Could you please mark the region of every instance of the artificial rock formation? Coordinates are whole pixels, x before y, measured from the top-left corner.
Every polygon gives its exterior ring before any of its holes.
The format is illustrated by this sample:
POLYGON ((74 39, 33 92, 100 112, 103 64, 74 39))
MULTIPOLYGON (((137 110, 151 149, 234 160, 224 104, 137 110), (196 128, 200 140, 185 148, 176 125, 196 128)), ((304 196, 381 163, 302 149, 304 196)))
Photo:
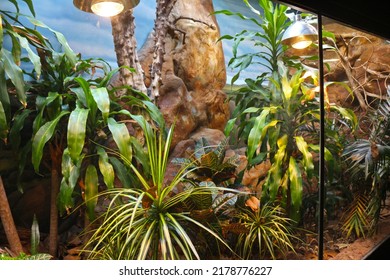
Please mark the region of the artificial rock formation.
MULTIPOLYGON (((386 85, 389 85, 390 69, 390 44, 383 39, 373 35, 365 33, 330 20, 325 20, 325 30, 330 31, 335 34, 338 53, 329 50, 326 55, 330 66, 330 71, 327 71, 325 78, 329 81, 346 81, 352 90, 353 90, 356 102, 364 110, 371 106, 375 107, 375 101, 386 98, 387 94, 386 85)), ((347 107, 351 102, 350 95, 345 88, 339 85, 332 85, 328 91, 330 101, 347 107)))
MULTIPOLYGON (((176 123, 172 147, 182 140, 188 139, 189 135, 197 129, 203 127, 223 130, 230 113, 226 95, 222 90, 226 83, 226 71, 223 51, 221 43, 216 41, 221 37, 216 19, 212 14, 214 10, 212 0, 196 0, 192 1, 178 0, 173 8, 168 20, 169 24, 168 33, 165 39, 165 50, 164 63, 162 69, 162 81, 157 102, 168 124, 176 123)), ((149 68, 153 59, 155 45, 154 36, 150 36, 138 53, 145 75, 146 86, 149 87, 151 80, 149 73, 149 68)))

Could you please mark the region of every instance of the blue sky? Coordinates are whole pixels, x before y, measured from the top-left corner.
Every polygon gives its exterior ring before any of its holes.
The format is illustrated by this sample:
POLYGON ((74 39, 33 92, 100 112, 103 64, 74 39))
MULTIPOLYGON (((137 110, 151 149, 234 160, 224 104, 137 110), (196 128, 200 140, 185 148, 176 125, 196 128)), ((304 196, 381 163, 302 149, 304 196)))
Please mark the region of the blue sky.
MULTIPOLYGON (((111 30, 110 20, 93 14, 83 12, 74 7, 72 0, 33 0, 36 13, 36 17, 50 27, 64 34, 73 50, 82 54, 84 58, 91 57, 99 57, 104 59, 115 67, 116 61, 111 30)), ((155 0, 141 0, 139 5, 134 9, 134 13, 136 25, 136 37, 140 48, 153 27, 155 15, 155 0)), ((222 15, 218 15, 217 18, 221 31, 221 35, 228 34, 234 34, 244 29, 254 30, 256 26, 247 21, 244 22, 235 18, 222 15)), ((213 0, 215 10, 221 10, 226 9, 253 17, 255 16, 245 5, 241 0, 213 0)), ((225 57, 226 62, 231 58, 231 41, 223 41, 225 57)), ((242 77, 248 76, 252 76, 256 73, 262 72, 260 68, 252 68, 242 77)), ((0 9, 6 7, 10 3, 6 0, 0 0, 0 9)), ((28 13, 27 6, 21 1, 19 1, 22 12, 28 13)), ((242 52, 248 51, 253 47, 249 45, 243 45, 242 52)), ((233 73, 228 71, 228 83, 233 73)))

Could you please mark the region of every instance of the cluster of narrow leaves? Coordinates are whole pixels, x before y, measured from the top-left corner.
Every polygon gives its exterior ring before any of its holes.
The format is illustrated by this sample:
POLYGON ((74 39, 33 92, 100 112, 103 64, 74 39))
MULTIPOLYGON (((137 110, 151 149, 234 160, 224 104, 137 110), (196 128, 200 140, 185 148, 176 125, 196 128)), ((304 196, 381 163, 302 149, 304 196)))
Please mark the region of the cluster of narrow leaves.
POLYGON ((233 225, 238 225, 241 230, 239 232, 236 248, 240 256, 245 259, 271 257, 273 260, 282 257, 277 254, 286 254, 288 251, 295 252, 293 245, 293 240, 297 239, 292 231, 293 221, 285 216, 284 210, 279 206, 269 204, 265 204, 256 210, 252 211, 247 209, 241 209, 236 216, 239 220, 239 222, 233 225))
POLYGON ((164 126, 161 122, 158 127, 153 126, 141 115, 131 115, 132 119, 136 121, 144 133, 146 143, 147 159, 143 166, 149 165, 150 177, 143 173, 126 154, 126 146, 122 146, 120 141, 116 140, 119 151, 116 155, 137 177, 140 184, 138 188, 113 189, 101 194, 110 197, 110 204, 106 212, 100 217, 101 223, 97 229, 92 230, 92 235, 85 248, 88 258, 99 259, 200 259, 195 243, 197 237, 191 234, 201 229, 208 233, 222 244, 229 246, 218 234, 195 219, 191 217, 190 212, 184 210, 183 206, 190 197, 210 191, 210 187, 188 188, 180 192, 176 192, 177 186, 192 169, 182 168, 170 182, 166 182, 166 171, 169 155, 170 145, 173 133, 173 126, 166 135, 164 126))

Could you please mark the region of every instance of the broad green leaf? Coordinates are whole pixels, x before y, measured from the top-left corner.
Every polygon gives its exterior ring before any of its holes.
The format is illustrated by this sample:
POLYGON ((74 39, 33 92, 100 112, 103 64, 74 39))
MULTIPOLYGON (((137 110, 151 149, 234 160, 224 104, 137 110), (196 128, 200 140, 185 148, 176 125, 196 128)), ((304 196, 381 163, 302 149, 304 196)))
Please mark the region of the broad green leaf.
POLYGON ((165 125, 165 121, 163 116, 161 112, 155 104, 149 101, 143 101, 143 102, 146 106, 151 117, 154 121, 156 121, 160 128, 164 127, 165 125))
POLYGON ((258 117, 255 118, 255 121, 253 126, 251 130, 250 131, 248 138, 248 144, 247 153, 248 161, 250 161, 255 153, 255 152, 261 144, 262 140, 261 136, 262 136, 263 129, 266 123, 270 110, 269 108, 265 108, 258 117))
POLYGON ((16 89, 16 92, 19 100, 24 107, 28 104, 26 102, 25 85, 23 76, 23 72, 20 67, 15 64, 13 60, 12 55, 9 51, 3 48, 0 52, 0 57, 3 57, 4 64, 4 68, 5 72, 12 82, 16 89))
POLYGON ((241 113, 244 114, 252 113, 256 113, 261 110, 259 109, 261 108, 251 107, 246 109, 241 113))
POLYGON ((312 171, 314 170, 313 157, 310 151, 309 152, 309 147, 307 143, 302 136, 295 136, 296 144, 300 152, 302 153, 303 157, 303 165, 306 172, 309 178, 312 176, 312 171))
POLYGON ((95 166, 90 164, 87 168, 85 178, 85 196, 86 210, 88 217, 90 221, 93 221, 95 217, 95 207, 97 203, 98 185, 98 178, 97 171, 95 167, 95 166))
POLYGON ((7 83, 5 74, 4 65, 1 59, 1 55, 0 58, 0 103, 1 101, 7 118, 7 122, 9 122, 11 115, 10 101, 9 94, 7 88, 7 83))
POLYGON ((69 182, 71 187, 74 188, 79 178, 81 164, 84 157, 84 154, 79 157, 77 161, 73 161, 70 155, 69 149, 67 148, 63 151, 63 155, 61 165, 62 173, 64 178, 69 182))
POLYGON ((18 14, 20 11, 19 6, 17 2, 17 0, 9 0, 9 3, 10 1, 13 5, 14 4, 16 11, 18 14))
POLYGON ((27 118, 32 111, 28 109, 24 109, 15 114, 13 121, 13 123, 10 130, 9 137, 10 143, 14 151, 17 151, 19 148, 21 140, 21 136, 20 133, 24 126, 26 118, 27 118))
POLYGON ((292 92, 292 87, 291 89, 290 83, 287 77, 288 76, 283 75, 281 78, 282 87, 284 95, 285 98, 288 103, 291 98, 292 92))
POLYGON ((252 12, 259 16, 261 16, 261 13, 252 6, 248 1, 249 0, 244 0, 244 3, 249 7, 252 12))
POLYGON ((83 78, 82 77, 78 77, 74 79, 81 87, 83 91, 84 92, 76 91, 76 93, 78 97, 83 103, 83 105, 89 109, 90 109, 90 116, 94 119, 95 119, 97 112, 98 107, 93 96, 92 97, 91 87, 90 83, 83 78), (84 97, 81 96, 84 95, 84 97))
POLYGON ((272 201, 274 201, 278 192, 279 188, 282 183, 282 168, 286 154, 286 150, 288 139, 288 135, 284 135, 277 141, 278 149, 274 157, 274 161, 269 171, 263 190, 265 190, 262 198, 267 197, 272 201))
POLYGON ((71 88, 70 90, 74 93, 75 93, 78 99, 82 104, 85 108, 88 108, 88 106, 85 95, 84 91, 82 87, 78 87, 76 88, 71 88))
POLYGON ((11 33, 9 33, 12 43, 12 47, 11 51, 14 63, 18 66, 20 66, 21 60, 21 52, 22 52, 20 43, 15 36, 11 33))
POLYGON ((108 155, 104 149, 100 147, 97 147, 97 152, 99 156, 99 160, 98 162, 100 171, 103 175, 103 179, 108 189, 112 189, 114 186, 114 182, 115 174, 114 169, 112 165, 109 161, 108 155))
POLYGON ((290 184, 291 198, 291 218, 298 222, 300 217, 300 208, 302 203, 303 189, 302 176, 301 172, 297 163, 293 157, 290 157, 289 164, 289 168, 288 168, 290 184))
POLYGON ((88 117, 89 109, 76 108, 70 115, 68 123, 67 139, 68 145, 69 153, 71 157, 74 161, 78 159, 80 155, 85 144, 86 129, 86 125, 88 117))
POLYGON ((48 105, 53 102, 58 98, 62 98, 61 97, 57 92, 49 92, 47 97, 38 96, 36 99, 36 108, 37 106, 39 112, 37 116, 34 120, 33 125, 33 132, 35 133, 41 126, 41 125, 43 118, 44 113, 47 105, 48 105))
POLYGON ((66 40, 63 34, 52 29, 42 22, 32 17, 26 16, 27 19, 33 24, 37 26, 45 28, 49 30, 54 33, 58 41, 61 45, 63 50, 64 50, 65 54, 73 67, 77 62, 77 56, 73 51, 66 40))
POLYGON ((109 117, 110 105, 110 100, 107 89, 105 88, 91 88, 92 97, 93 97, 96 103, 98 108, 101 112, 103 117, 104 122, 107 123, 108 115, 109 117))
POLYGON ((33 136, 32 149, 32 161, 34 168, 35 172, 39 172, 39 167, 43 154, 43 150, 45 145, 52 137, 55 131, 57 125, 61 118, 66 115, 70 112, 62 111, 55 119, 46 123, 41 127, 38 129, 37 133, 33 136))
POLYGON ((31 62, 33 63, 35 71, 36 71, 37 79, 39 79, 41 75, 41 64, 40 57, 35 53, 33 51, 30 47, 30 46, 27 39, 15 33, 15 35, 19 40, 21 47, 25 49, 31 62))
POLYGON ((227 123, 225 127, 224 132, 225 136, 229 137, 232 131, 235 126, 235 121, 236 123, 237 118, 232 118, 234 119, 230 119, 227 123))
POLYGON ((117 123, 113 118, 109 118, 108 121, 108 125, 109 129, 111 132, 114 140, 120 152, 122 157, 129 163, 131 163, 132 159, 132 154, 131 141, 128 129, 124 123, 117 123))
POLYGON ((84 155, 80 156, 76 162, 71 159, 68 148, 66 148, 63 153, 61 167, 62 172, 63 176, 61 183, 59 197, 58 196, 59 208, 61 214, 66 210, 67 211, 74 206, 73 191, 78 181, 80 175, 81 165, 84 159, 84 155))
POLYGON ((73 189, 64 177, 62 180, 60 186, 60 190, 58 199, 58 203, 59 211, 61 215, 66 211, 69 212, 69 208, 70 209, 73 207, 74 203, 72 196, 73 192, 73 189))
POLYGON ((34 17, 36 16, 32 0, 21 0, 27 4, 31 13, 34 17))

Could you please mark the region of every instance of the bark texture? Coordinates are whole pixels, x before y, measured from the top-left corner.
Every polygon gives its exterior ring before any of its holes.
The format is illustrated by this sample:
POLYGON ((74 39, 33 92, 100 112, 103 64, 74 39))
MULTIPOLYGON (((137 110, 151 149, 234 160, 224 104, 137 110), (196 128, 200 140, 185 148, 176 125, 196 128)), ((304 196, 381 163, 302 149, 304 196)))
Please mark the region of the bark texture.
POLYGON ((130 9, 111 19, 113 37, 118 66, 125 66, 133 68, 136 72, 132 72, 125 68, 121 69, 120 82, 121 85, 129 85, 138 90, 146 94, 147 90, 144 81, 144 73, 138 58, 137 49, 137 42, 135 36, 135 25, 134 21, 133 10, 130 9))
POLYGON ((23 252, 23 248, 15 225, 9 205, 5 190, 1 176, 0 177, 0 215, 3 226, 11 251, 16 255, 17 255, 23 252))

